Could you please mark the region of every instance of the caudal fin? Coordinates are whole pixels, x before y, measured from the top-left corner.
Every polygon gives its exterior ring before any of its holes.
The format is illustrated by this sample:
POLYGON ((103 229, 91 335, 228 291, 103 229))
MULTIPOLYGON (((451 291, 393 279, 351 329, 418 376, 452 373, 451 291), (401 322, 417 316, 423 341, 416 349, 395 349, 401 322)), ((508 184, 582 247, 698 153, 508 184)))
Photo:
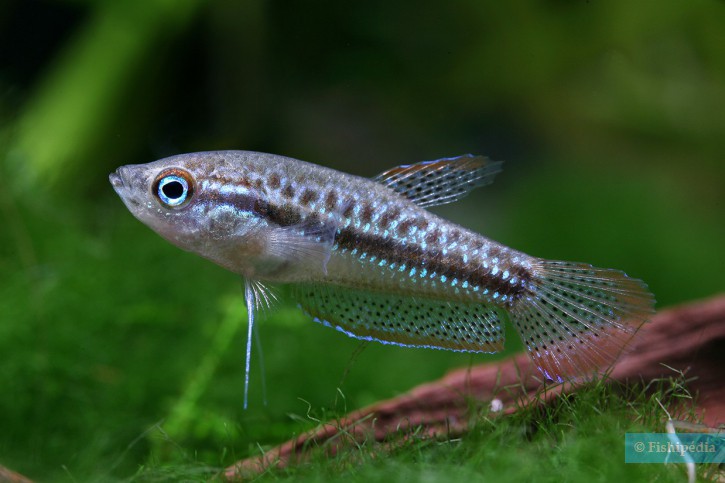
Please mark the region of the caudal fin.
POLYGON ((614 363, 637 330, 654 313, 654 297, 643 282, 629 277, 621 271, 595 268, 587 264, 540 260, 534 264, 534 294, 520 300, 512 309, 512 320, 535 363, 546 378, 559 382, 605 370, 614 363))

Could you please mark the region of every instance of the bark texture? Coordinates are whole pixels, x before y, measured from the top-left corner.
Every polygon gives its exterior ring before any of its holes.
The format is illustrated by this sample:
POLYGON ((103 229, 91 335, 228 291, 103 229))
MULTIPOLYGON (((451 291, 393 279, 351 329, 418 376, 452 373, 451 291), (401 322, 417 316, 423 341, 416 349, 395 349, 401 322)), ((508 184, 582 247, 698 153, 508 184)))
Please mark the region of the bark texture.
POLYGON ((1 465, 0 466, 0 482, 5 483, 32 483, 32 481, 21 475, 1 465))

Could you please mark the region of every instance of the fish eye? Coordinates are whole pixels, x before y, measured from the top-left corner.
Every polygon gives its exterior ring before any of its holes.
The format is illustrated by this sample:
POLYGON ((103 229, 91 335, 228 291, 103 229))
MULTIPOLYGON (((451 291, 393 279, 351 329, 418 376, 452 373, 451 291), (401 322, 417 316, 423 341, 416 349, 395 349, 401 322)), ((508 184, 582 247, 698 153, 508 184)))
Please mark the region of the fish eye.
POLYGON ((153 194, 160 200, 163 205, 172 208, 180 207, 191 199, 193 191, 193 185, 191 176, 188 172, 177 169, 172 169, 163 172, 157 177, 153 187, 153 194))

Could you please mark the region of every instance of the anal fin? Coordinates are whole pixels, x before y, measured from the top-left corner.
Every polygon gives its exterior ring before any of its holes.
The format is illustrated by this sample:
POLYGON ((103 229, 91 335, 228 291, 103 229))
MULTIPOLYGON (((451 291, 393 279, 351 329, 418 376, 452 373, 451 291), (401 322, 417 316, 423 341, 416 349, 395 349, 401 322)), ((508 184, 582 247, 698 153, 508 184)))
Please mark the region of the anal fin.
POLYGON ((459 351, 491 353, 501 351, 505 342, 501 309, 476 303, 452 303, 442 300, 407 296, 319 284, 300 284, 294 286, 294 296, 304 310, 318 322, 338 330, 353 338, 410 347, 423 347, 459 351))

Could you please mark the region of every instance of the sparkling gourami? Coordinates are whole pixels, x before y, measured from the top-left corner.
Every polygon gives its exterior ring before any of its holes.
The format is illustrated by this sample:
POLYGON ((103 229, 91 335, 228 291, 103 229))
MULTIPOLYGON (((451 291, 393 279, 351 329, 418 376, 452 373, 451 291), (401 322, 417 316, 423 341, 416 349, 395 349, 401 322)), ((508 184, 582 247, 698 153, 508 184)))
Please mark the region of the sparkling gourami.
POLYGON ((521 253, 428 212, 425 208, 456 201, 477 187, 490 183, 502 165, 480 156, 467 155, 395 167, 370 180, 279 155, 242 151, 218 151, 177 155, 147 164, 123 166, 110 176, 111 183, 132 214, 170 242, 241 275, 245 280, 251 334, 255 308, 270 301, 266 283, 291 283, 293 298, 312 319, 355 338, 405 346, 492 353, 503 349, 505 322, 514 325, 534 362, 545 378, 556 381, 592 374, 611 365, 653 310, 654 299, 644 283, 617 270, 595 268, 587 264, 545 260, 521 253))

